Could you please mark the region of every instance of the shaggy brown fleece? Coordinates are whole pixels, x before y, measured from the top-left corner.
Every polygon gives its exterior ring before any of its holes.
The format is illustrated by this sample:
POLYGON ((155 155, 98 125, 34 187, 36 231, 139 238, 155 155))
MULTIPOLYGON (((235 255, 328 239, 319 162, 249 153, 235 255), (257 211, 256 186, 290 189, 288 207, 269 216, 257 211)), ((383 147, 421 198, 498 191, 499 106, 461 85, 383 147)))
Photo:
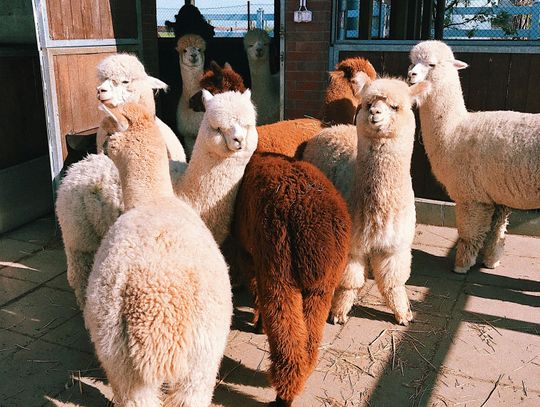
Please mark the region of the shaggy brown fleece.
MULTIPOLYGON (((228 91, 237 91, 242 93, 246 90, 242 76, 233 70, 230 64, 226 63, 222 69, 216 61, 211 61, 210 65, 210 69, 206 71, 200 80, 200 87, 207 90, 214 95, 228 91)), ((189 101, 189 107, 197 112, 204 112, 205 110, 202 100, 202 91, 199 91, 192 96, 189 101)))
POLYGON ((293 400, 303 389, 306 380, 316 364, 319 347, 333 292, 341 277, 346 264, 351 234, 351 220, 344 200, 327 178, 314 165, 277 154, 255 153, 246 168, 242 183, 237 196, 233 232, 241 247, 241 267, 250 279, 250 287, 255 297, 269 341, 271 362, 270 379, 277 392, 275 405, 290 406, 293 400))
POLYGON ((358 99, 354 95, 351 81, 358 72, 364 72, 371 80, 375 79, 377 75, 375 70, 371 63, 367 60, 359 57, 349 58, 340 62, 336 67, 336 71, 329 72, 330 81, 326 91, 323 107, 321 113, 322 121, 330 126, 338 124, 353 124, 353 120, 355 116, 358 104, 358 99))

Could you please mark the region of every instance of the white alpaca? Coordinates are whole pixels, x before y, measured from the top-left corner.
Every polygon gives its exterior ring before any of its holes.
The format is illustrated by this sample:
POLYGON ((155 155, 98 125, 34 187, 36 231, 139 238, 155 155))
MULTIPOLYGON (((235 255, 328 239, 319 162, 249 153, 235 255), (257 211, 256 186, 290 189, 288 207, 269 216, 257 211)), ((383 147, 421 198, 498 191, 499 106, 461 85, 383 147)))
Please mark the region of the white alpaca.
MULTIPOLYGON (((151 114, 155 116, 154 90, 167 89, 167 84, 147 74, 141 62, 133 55, 120 53, 104 58, 97 67, 97 74, 100 84, 97 88, 97 97, 102 102, 112 106, 116 106, 128 102, 135 102, 144 105, 151 114)), ((166 143, 169 158, 180 163, 185 163, 186 159, 183 147, 172 130, 156 116, 155 120, 166 143)), ((106 135, 106 130, 101 125, 98 130, 96 142, 98 153, 102 151, 102 145, 106 135)))
POLYGON ((412 105, 417 94, 425 90, 428 84, 421 83, 409 88, 405 82, 395 79, 377 79, 362 90, 362 106, 357 115, 357 139, 358 151, 355 167, 356 177, 348 202, 353 222, 353 231, 349 261, 341 282, 334 295, 331 312, 334 322, 344 323, 356 297, 358 290, 364 285, 367 268, 371 268, 379 289, 400 324, 407 325, 413 318, 404 284, 410 276, 411 250, 415 227, 415 210, 410 168, 415 132, 415 122, 412 105))
POLYGON ((418 44, 411 50, 410 56, 413 66, 408 72, 409 82, 414 83, 427 79, 432 85, 419 109, 423 141, 434 175, 445 187, 449 195, 456 203, 456 222, 459 236, 454 271, 465 274, 475 263, 479 252, 483 247, 484 264, 491 269, 498 266, 504 250, 504 239, 510 208, 526 210, 540 208, 540 114, 528 114, 511 111, 467 112, 457 71, 467 67, 466 63, 455 59, 451 49, 444 43, 437 41, 426 41, 418 44))
POLYGON ((271 75, 269 59, 269 49, 270 39, 268 35, 264 30, 258 29, 247 31, 243 41, 249 64, 251 80, 251 86, 253 101, 257 109, 258 115, 257 125, 261 125, 275 122, 279 120, 280 97, 279 94, 279 75, 271 75))
POLYGON ((189 99, 195 94, 201 90, 199 82, 203 74, 204 68, 206 43, 203 38, 196 34, 188 34, 183 36, 178 39, 176 51, 179 53, 179 62, 182 81, 182 92, 178 103, 176 115, 178 132, 183 136, 185 148, 188 157, 191 157, 192 151, 201 121, 203 116, 203 112, 196 112, 189 108, 189 99))
POLYGON ((210 406, 216 376, 225 347, 232 314, 232 300, 227 266, 210 232, 201 219, 188 204, 174 195, 170 177, 165 145, 151 115, 141 105, 128 103, 111 112, 117 123, 117 131, 108 138, 105 149, 119 170, 126 212, 118 218, 105 237, 96 255, 95 262, 89 278, 84 318, 97 354, 113 390, 116 406, 160 407, 162 397, 165 406, 210 406), (165 381, 169 386, 170 392, 163 397, 160 388, 165 381))
MULTIPOLYGON (((66 173, 57 192, 56 211, 61 230, 68 264, 67 273, 68 282, 74 290, 79 305, 83 308, 87 278, 92 266, 95 254, 104 235, 123 210, 122 194, 117 167, 103 154, 89 156, 83 160, 72 165, 66 173)), ((164 83, 147 75, 142 64, 135 56, 124 54, 115 54, 104 59, 97 67, 97 73, 100 84, 97 89, 98 99, 112 106, 118 106, 126 102, 137 102, 144 106, 154 116, 155 106, 153 93, 155 89, 166 88, 164 83)), ((166 144, 172 173, 178 178, 187 165, 183 148, 171 129, 156 117, 155 121, 166 144)), ((105 119, 101 122, 96 141, 99 152, 103 144, 111 125, 110 120, 105 119)))
POLYGON ((245 168, 257 146, 256 115, 255 110, 250 98, 251 94, 248 89, 244 93, 234 92, 226 92, 213 96, 207 91, 203 89, 202 93, 206 111, 202 120, 190 163, 184 175, 175 185, 176 194, 189 201, 211 230, 217 242, 221 244, 229 233, 231 220, 234 209, 235 199, 245 168), (218 141, 222 139, 226 139, 226 145, 218 141))

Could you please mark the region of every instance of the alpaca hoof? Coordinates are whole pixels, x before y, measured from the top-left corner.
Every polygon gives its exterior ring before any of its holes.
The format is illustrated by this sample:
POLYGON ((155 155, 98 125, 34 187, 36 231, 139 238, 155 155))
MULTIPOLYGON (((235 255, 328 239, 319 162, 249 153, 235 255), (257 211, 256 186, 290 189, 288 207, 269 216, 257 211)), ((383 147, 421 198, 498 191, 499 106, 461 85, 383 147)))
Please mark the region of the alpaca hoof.
POLYGON ((500 265, 500 261, 497 261, 493 262, 488 260, 484 260, 484 266, 489 269, 494 269, 500 265))
POLYGON ((277 396, 275 401, 270 402, 268 405, 270 407, 270 406, 275 407, 291 407, 292 405, 292 400, 284 400, 277 396))
POLYGON ((409 324, 413 319, 413 314, 411 310, 409 309, 405 314, 405 315, 396 314, 395 317, 399 325, 408 326, 409 324))
POLYGON ((458 274, 467 274, 468 270, 469 272, 470 267, 466 267, 454 266, 454 267, 453 271, 458 274))
POLYGON ((349 317, 345 314, 333 314, 331 313, 328 319, 331 324, 335 325, 339 324, 343 325, 344 324, 348 321, 349 317))

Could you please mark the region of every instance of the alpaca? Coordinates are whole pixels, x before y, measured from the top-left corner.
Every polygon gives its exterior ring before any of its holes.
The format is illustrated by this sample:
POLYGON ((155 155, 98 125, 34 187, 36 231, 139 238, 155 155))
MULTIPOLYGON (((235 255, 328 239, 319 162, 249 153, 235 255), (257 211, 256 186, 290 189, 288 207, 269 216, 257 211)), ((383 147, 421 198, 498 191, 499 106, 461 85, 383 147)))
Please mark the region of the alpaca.
POLYGON ((466 273, 476 262, 479 251, 483 248, 483 260, 486 267, 493 268, 499 264, 504 250, 504 239, 510 208, 526 210, 540 208, 540 114, 529 114, 511 111, 468 112, 464 102, 458 71, 467 67, 466 63, 455 59, 451 48, 439 41, 424 41, 412 48, 410 58, 413 65, 407 76, 412 84, 427 79, 432 85, 431 90, 425 94, 419 109, 423 142, 435 177, 443 184, 452 200, 456 201, 456 221, 459 236, 454 269, 456 273, 466 273))
POLYGON ((353 124, 357 108, 361 102, 358 98, 364 85, 375 79, 377 74, 371 63, 367 60, 359 57, 345 59, 336 65, 336 70, 329 73, 330 81, 325 94, 324 102, 321 114, 323 122, 330 125, 343 124, 353 124))
POLYGON ((206 43, 203 38, 195 34, 186 34, 178 39, 176 49, 179 54, 179 62, 182 81, 182 92, 178 103, 176 115, 178 131, 184 139, 184 146, 188 157, 191 157, 192 151, 203 114, 199 112, 195 112, 189 108, 189 99, 200 90, 199 82, 203 74, 204 68, 206 43))
MULTIPOLYGON (((56 212, 61 229, 67 261, 67 277, 69 285, 73 288, 80 308, 84 308, 87 279, 91 269, 96 252, 104 235, 123 210, 122 194, 117 167, 103 154, 92 155, 72 165, 67 171, 57 191, 56 212)), ((142 64, 135 56, 124 54, 116 54, 104 58, 97 67, 97 75, 100 82, 97 94, 98 99, 112 106, 118 106, 126 102, 139 102, 154 116, 155 109, 153 90, 167 87, 164 83, 147 75, 142 64)), ((177 179, 186 168, 186 159, 182 146, 172 131, 156 117, 155 121, 166 144, 170 162, 171 172, 177 179)), ((96 139, 97 151, 101 152, 108 132, 112 131, 110 121, 106 118, 101 122, 96 139)))
POLYGON ((269 59, 269 50, 270 38, 264 30, 258 29, 247 31, 243 41, 248 60, 251 78, 251 84, 253 95, 253 100, 258 112, 258 125, 266 124, 275 122, 279 120, 280 102, 280 94, 279 75, 271 75, 269 59))
POLYGON ((165 145, 151 114, 138 104, 128 103, 109 112, 118 130, 106 140, 105 151, 119 169, 126 212, 120 216, 105 237, 96 255, 95 262, 89 278, 84 318, 99 360, 113 389, 116 405, 125 406, 160 406, 162 396, 164 405, 185 406, 210 406, 217 373, 225 347, 232 315, 232 301, 227 266, 210 232, 201 219, 188 204, 174 195, 170 177, 165 145), (164 397, 161 393, 161 385, 166 382, 171 390, 164 397))
MULTIPOLYGON (((257 126, 257 131, 259 136, 257 152, 272 152, 282 154, 291 157, 297 155, 301 155, 301 146, 316 134, 322 130, 322 123, 318 120, 310 118, 300 118, 302 119, 287 120, 265 125, 257 126)), ((211 69, 205 72, 200 82, 201 88, 207 90, 213 94, 222 93, 228 91, 239 91, 243 92, 245 88, 243 81, 240 75, 234 71, 230 65, 226 63, 223 69, 217 63, 211 62, 211 69)), ((190 100, 190 107, 197 111, 204 111, 204 106, 202 102, 202 91, 194 95, 190 100)))
POLYGON ((413 318, 405 286, 410 275, 411 261, 411 250, 415 229, 415 207, 410 170, 415 130, 415 120, 412 106, 417 96, 427 88, 428 84, 424 82, 409 88, 405 82, 397 79, 377 79, 362 90, 363 103, 357 117, 357 155, 355 167, 356 177, 348 202, 353 222, 353 232, 348 264, 340 284, 334 295, 331 312, 331 320, 335 323, 345 323, 358 291, 364 284, 367 268, 371 267, 377 286, 400 324, 407 325, 413 318))
POLYGON ((243 93, 230 91, 214 96, 204 89, 202 95, 206 111, 203 117, 196 140, 191 161, 184 175, 174 186, 177 195, 189 202, 200 215, 212 232, 216 241, 221 245, 229 233, 236 195, 246 166, 257 146, 256 115, 249 89, 243 93))
MULTIPOLYGON (((250 100, 250 92, 241 93, 229 92, 212 98, 210 94, 206 95, 205 103, 209 103, 200 129, 201 141, 196 144, 190 164, 181 177, 177 171, 171 167, 171 174, 174 178, 174 187, 176 194, 185 198, 201 215, 220 244, 229 232, 235 197, 244 169, 256 147, 257 141, 255 110, 250 100)), ((88 276, 97 250, 103 237, 124 209, 123 199, 116 167, 104 154, 92 155, 71 167, 59 188, 56 209, 62 232, 68 265, 68 282, 74 290, 81 309, 85 307, 85 295, 88 276)), ((116 126, 113 121, 109 126, 116 126)))
POLYGON ((357 136, 356 128, 352 125, 356 112, 361 106, 361 89, 376 78, 376 72, 368 60, 360 58, 350 58, 343 61, 336 66, 337 71, 331 72, 331 80, 326 92, 325 100, 322 111, 323 123, 333 126, 323 130, 305 142, 300 158, 315 165, 328 177, 347 200, 354 182, 357 136))
POLYGON ((277 392, 275 406, 290 406, 294 398, 301 392, 308 377, 315 365, 324 325, 329 310, 334 289, 340 280, 347 258, 351 229, 351 221, 345 203, 333 186, 320 171, 310 164, 277 154, 265 153, 256 153, 246 168, 236 203, 233 234, 240 246, 236 259, 250 280, 250 287, 255 298, 257 312, 261 314, 264 328, 269 340, 271 364, 270 379, 277 392))
MULTIPOLYGON (((97 65, 97 76, 100 84, 97 88, 97 96, 99 100, 112 106, 117 106, 126 102, 136 102, 144 105, 151 114, 155 116, 154 90, 167 89, 167 84, 147 74, 141 62, 133 55, 120 53, 106 57, 97 65)), ((172 130, 156 116, 155 120, 166 143, 170 159, 179 163, 185 163, 186 159, 183 147, 172 130)), ((102 151, 103 142, 107 135, 107 130, 100 126, 97 133, 96 142, 98 152, 102 151)))

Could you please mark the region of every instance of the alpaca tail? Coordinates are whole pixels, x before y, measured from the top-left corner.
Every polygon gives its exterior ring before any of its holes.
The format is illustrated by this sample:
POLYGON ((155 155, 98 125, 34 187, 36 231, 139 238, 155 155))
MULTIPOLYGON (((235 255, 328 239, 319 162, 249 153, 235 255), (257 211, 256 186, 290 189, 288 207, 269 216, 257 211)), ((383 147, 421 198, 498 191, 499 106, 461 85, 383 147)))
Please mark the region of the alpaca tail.
POLYGON ((307 348, 308 335, 303 313, 303 301, 301 292, 280 281, 266 281, 260 283, 258 287, 263 324, 269 340, 271 359, 270 377, 278 395, 282 400, 291 401, 302 391, 309 372, 310 363, 308 359, 307 348))

